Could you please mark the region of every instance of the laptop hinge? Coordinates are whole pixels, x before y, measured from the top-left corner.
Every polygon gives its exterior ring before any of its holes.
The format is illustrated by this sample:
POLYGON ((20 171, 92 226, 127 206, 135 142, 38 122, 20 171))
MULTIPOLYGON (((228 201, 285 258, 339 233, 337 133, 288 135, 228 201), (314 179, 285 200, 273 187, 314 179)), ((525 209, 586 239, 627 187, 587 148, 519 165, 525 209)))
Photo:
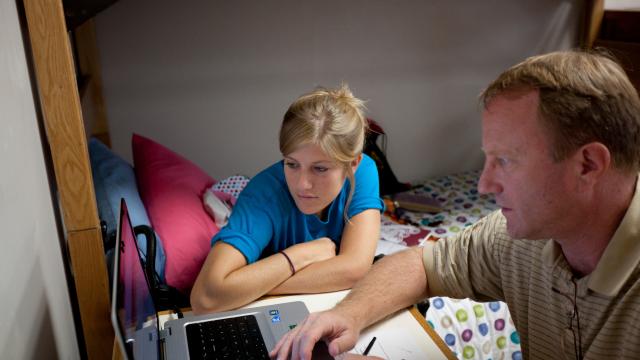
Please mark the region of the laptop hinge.
POLYGON ((165 341, 168 336, 171 336, 171 329, 170 327, 167 329, 163 329, 159 331, 159 335, 160 339, 158 340, 162 341, 165 341))

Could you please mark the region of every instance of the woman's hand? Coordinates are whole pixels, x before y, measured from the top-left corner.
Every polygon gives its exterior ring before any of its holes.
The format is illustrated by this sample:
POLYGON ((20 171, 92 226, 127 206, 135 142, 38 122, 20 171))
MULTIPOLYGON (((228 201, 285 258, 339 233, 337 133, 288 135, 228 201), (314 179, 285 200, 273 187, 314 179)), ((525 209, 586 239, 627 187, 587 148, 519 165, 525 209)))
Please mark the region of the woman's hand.
POLYGON ((318 239, 294 245, 284 250, 291 260, 297 272, 298 271, 312 264, 330 259, 336 256, 336 245, 329 237, 323 237, 318 239))

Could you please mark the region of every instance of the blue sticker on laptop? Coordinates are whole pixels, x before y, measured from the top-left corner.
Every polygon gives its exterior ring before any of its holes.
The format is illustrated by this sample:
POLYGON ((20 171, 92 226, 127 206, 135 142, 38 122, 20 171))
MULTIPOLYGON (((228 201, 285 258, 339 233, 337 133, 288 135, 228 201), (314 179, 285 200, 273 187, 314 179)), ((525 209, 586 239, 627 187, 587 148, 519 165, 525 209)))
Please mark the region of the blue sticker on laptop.
POLYGON ((271 320, 272 323, 276 323, 281 321, 281 319, 279 315, 276 315, 272 317, 271 320))

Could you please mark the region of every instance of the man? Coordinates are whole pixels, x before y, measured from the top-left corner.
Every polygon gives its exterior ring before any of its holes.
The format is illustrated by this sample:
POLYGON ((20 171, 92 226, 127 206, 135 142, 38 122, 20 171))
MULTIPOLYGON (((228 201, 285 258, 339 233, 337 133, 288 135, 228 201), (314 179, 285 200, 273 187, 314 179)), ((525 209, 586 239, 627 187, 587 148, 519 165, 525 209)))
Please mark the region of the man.
POLYGON ((372 268, 369 274, 357 284, 347 298, 330 311, 310 315, 301 325, 281 340, 272 354, 283 360, 290 351, 293 359, 308 359, 314 343, 322 339, 329 344, 330 353, 335 355, 350 350, 354 345, 361 330, 389 314, 429 296, 466 297, 482 301, 501 300, 507 303, 520 336, 524 358, 569 359, 640 358, 640 193, 637 182, 640 165, 640 99, 622 69, 605 55, 571 51, 532 57, 504 72, 483 92, 482 139, 486 160, 478 186, 481 193, 494 193, 501 210, 489 215, 457 236, 389 256, 372 268), (398 273, 406 274, 401 282, 394 276, 398 273))

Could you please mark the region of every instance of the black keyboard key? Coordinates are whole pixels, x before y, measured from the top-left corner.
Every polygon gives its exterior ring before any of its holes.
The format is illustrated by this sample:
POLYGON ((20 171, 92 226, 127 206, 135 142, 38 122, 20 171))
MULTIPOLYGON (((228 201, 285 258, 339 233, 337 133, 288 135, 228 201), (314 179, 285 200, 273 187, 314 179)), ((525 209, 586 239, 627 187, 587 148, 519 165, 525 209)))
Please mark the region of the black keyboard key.
POLYGON ((237 317, 214 320, 191 324, 186 326, 189 355, 191 359, 235 359, 240 360, 245 359, 249 360, 258 359, 269 359, 266 347, 262 338, 256 318, 252 315, 248 315, 237 317))

